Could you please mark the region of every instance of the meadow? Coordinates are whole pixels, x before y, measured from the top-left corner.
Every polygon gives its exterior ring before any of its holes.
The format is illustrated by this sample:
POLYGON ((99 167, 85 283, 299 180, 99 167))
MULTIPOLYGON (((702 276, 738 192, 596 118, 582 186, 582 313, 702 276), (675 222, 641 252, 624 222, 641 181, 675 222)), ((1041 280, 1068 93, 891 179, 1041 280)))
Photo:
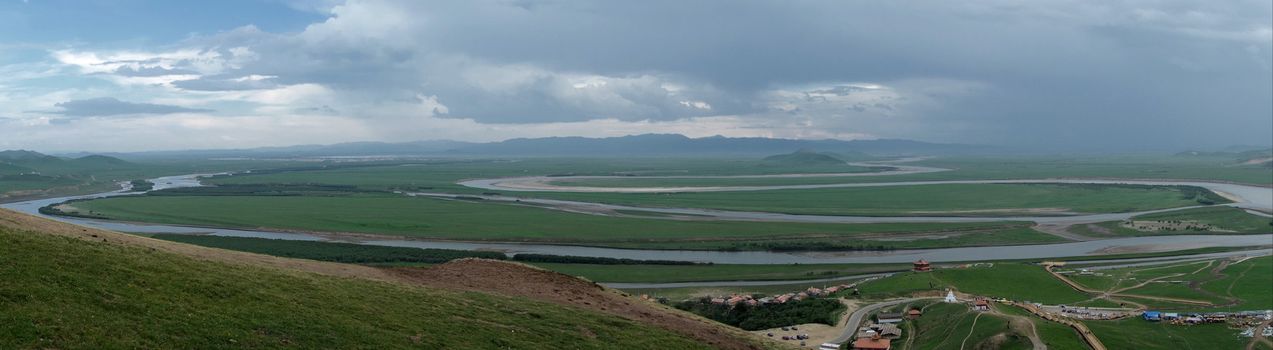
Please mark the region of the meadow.
POLYGON ((149 234, 151 238, 216 248, 293 258, 349 263, 369 264, 400 263, 441 263, 461 258, 505 259, 505 254, 497 252, 491 252, 376 246, 350 243, 284 240, 240 237, 228 237, 204 235, 164 234, 149 234))
POLYGON ((937 269, 930 272, 906 272, 865 283, 858 288, 863 298, 882 298, 908 295, 919 292, 939 292, 951 288, 970 294, 1021 301, 1026 301, 1050 304, 1066 304, 1090 299, 1087 295, 1072 289, 1046 272, 1041 266, 1022 263, 1001 262, 975 265, 964 268, 947 268, 937 269))
POLYGON ((649 207, 694 208, 818 215, 896 216, 959 216, 1060 215, 1078 213, 1130 212, 1198 205, 1202 201, 1225 201, 1205 190, 1191 187, 1047 184, 943 184, 938 185, 843 188, 797 189, 754 191, 676 193, 518 193, 514 195, 649 207))
POLYGON ((1127 226, 1121 221, 1115 221, 1084 225, 1076 225, 1070 228, 1071 231, 1093 237, 1134 236, 1184 234, 1265 234, 1273 232, 1273 219, 1249 213, 1241 209, 1224 206, 1197 208, 1136 216, 1130 220, 1137 221, 1192 221, 1198 224, 1189 226, 1199 227, 1205 225, 1211 229, 1165 229, 1141 230, 1127 226))
POLYGON ((597 312, 524 299, 467 292, 457 292, 348 278, 339 278, 198 260, 145 248, 79 240, 0 227, 0 281, 0 335, 0 348, 367 348, 390 349, 425 348, 578 348, 607 349, 619 347, 707 349, 706 345, 663 329, 597 312))
POLYGON ((1149 350, 1164 349, 1187 349, 1200 350, 1223 349, 1242 349, 1248 339, 1238 337, 1239 330, 1231 329, 1224 324, 1208 324, 1189 326, 1172 325, 1164 322, 1148 322, 1136 317, 1114 321, 1088 321, 1084 322, 1106 347, 1113 349, 1144 349, 1149 350))
POLYGON ((847 249, 899 249, 913 247, 955 246, 1057 242, 1060 238, 1024 228, 1028 224, 1009 222, 973 223, 826 224, 806 223, 678 220, 600 216, 565 212, 526 206, 380 194, 357 193, 321 196, 149 196, 120 197, 72 203, 82 212, 118 220, 239 228, 269 228, 305 231, 365 233, 443 239, 565 243, 601 246, 629 247, 751 250, 768 249, 779 243, 786 245, 805 239, 810 240, 811 246, 847 249), (871 241, 862 238, 903 237, 907 235, 926 234, 955 233, 948 238, 911 242, 903 240, 871 241))
POLYGON ((1006 349, 1031 349, 1030 340, 1010 328, 1008 320, 999 316, 971 311, 967 304, 933 303, 923 307, 924 315, 917 319, 905 321, 914 332, 901 339, 895 341, 896 349, 1006 349))
POLYGON ((1006 314, 1027 318, 1032 322, 1039 337, 1049 350, 1088 350, 1090 349, 1077 331, 1067 325, 1043 319, 1023 309, 1016 307, 1004 305, 996 305, 996 311, 1006 314))
POLYGON ((906 181, 1004 179, 1091 178, 1203 180, 1264 185, 1273 184, 1273 169, 1267 167, 1238 165, 1231 157, 1148 155, 1124 155, 1120 156, 1045 156, 1015 157, 1011 156, 955 157, 934 158, 905 164, 953 169, 945 172, 875 177, 824 177, 697 179, 662 178, 564 179, 555 181, 561 185, 603 187, 678 187, 701 186, 752 186, 906 181))
POLYGON ((756 158, 521 158, 517 159, 446 159, 430 161, 406 161, 387 164, 373 163, 354 166, 344 165, 278 170, 267 169, 210 179, 209 182, 217 184, 272 184, 315 183, 356 186, 368 189, 422 189, 461 193, 478 193, 482 191, 459 185, 455 182, 468 179, 532 176, 566 176, 583 175, 628 176, 637 178, 641 176, 726 175, 752 175, 798 173, 837 173, 870 172, 877 169, 839 165, 770 166, 756 158))

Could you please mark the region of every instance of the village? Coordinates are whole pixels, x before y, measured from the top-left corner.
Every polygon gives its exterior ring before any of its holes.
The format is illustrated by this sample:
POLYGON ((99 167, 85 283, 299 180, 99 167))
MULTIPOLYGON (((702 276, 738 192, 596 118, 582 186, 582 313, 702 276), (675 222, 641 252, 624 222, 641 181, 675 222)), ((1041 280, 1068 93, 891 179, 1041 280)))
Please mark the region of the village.
MULTIPOLYGON (((1094 349, 1105 349, 1081 321, 1088 320, 1107 321, 1138 318, 1145 322, 1159 322, 1176 326, 1187 326, 1221 322, 1231 328, 1244 330, 1238 335, 1245 337, 1273 337, 1273 326, 1267 326, 1273 318, 1273 310, 1193 312, 1176 311, 1170 312, 1124 307, 1099 307, 1054 305, 961 293, 948 288, 942 296, 922 296, 906 299, 887 300, 865 306, 849 299, 858 295, 858 285, 874 280, 891 276, 887 274, 838 285, 807 288, 801 291, 765 296, 745 294, 734 294, 705 299, 709 303, 725 307, 778 305, 817 298, 835 298, 850 306, 836 326, 814 324, 792 325, 757 332, 772 338, 797 343, 802 347, 824 350, 844 349, 861 350, 891 350, 897 346, 896 341, 905 337, 902 323, 924 318, 923 303, 965 304, 970 311, 980 313, 995 313, 994 304, 1024 310, 1042 319, 1062 324, 1074 329, 1094 349), (880 311, 870 311, 881 305, 880 311)), ((932 272, 937 267, 925 260, 914 261, 911 272, 916 273, 932 272)), ((957 269, 977 267, 993 267, 993 263, 957 264, 939 267, 943 269, 957 269)), ((1085 269, 1061 272, 1061 274, 1099 275, 1100 273, 1085 269)), ((1064 265, 1056 262, 1045 262, 1040 265, 1064 265)))

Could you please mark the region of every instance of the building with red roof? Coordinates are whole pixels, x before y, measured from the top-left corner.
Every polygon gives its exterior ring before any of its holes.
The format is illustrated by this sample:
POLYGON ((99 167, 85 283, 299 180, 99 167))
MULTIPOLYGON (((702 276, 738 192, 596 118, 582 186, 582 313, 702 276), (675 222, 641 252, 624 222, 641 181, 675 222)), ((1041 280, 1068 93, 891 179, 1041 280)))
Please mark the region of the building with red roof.
POLYGON ((852 350, 887 350, 891 349, 891 343, 890 339, 876 337, 870 338, 858 339, 853 342, 852 350))
POLYGON ((920 272, 931 271, 932 268, 931 265, 928 261, 921 259, 913 263, 913 271, 920 272))

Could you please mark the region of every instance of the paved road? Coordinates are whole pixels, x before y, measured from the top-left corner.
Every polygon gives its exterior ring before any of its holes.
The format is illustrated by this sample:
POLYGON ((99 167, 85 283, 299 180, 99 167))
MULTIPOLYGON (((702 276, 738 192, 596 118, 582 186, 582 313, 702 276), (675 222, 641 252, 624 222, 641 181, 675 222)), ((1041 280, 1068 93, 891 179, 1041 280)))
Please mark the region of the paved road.
POLYGON ((854 275, 820 279, 796 280, 780 280, 758 281, 754 280, 748 281, 711 281, 689 282, 654 283, 600 283, 608 287, 616 289, 659 289, 693 287, 721 287, 754 286, 784 285, 793 284, 806 284, 809 286, 816 286, 820 284, 832 282, 841 282, 851 280, 874 277, 886 277, 894 274, 897 272, 888 272, 884 273, 875 273, 854 275))
MULTIPOLYGON (((887 272, 835 277, 822 279, 800 280, 744 281, 710 281, 659 283, 601 283, 608 287, 618 289, 654 289, 700 287, 725 287, 806 284, 810 286, 817 286, 818 284, 873 277, 882 277, 891 275, 896 272, 887 272)), ((1076 265, 1103 264, 1111 264, 1084 268, 1093 270, 1148 265, 1156 265, 1176 262, 1209 260, 1229 257, 1244 256, 1260 256, 1273 255, 1273 249, 1260 249, 1256 250, 1249 250, 1189 255, 1108 260, 1077 261, 1071 262, 1076 265)), ((1064 257, 1055 259, 1065 261, 1064 257)))
POLYGON ((879 309, 896 305, 915 302, 920 300, 933 299, 941 299, 932 297, 926 297, 922 298, 912 298, 888 301, 865 306, 853 312, 853 313, 843 325, 844 329, 841 335, 834 339, 832 343, 842 343, 846 342, 855 335, 858 327, 862 322, 866 316, 879 309))

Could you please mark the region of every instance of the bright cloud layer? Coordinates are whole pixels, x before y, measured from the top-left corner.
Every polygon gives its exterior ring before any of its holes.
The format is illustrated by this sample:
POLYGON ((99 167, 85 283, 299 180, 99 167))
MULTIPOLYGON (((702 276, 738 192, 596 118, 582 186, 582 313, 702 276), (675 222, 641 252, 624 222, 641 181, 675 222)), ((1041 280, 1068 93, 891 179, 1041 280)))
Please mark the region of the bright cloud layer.
MULTIPOLYGON (((644 133, 805 138, 907 138, 934 141, 1001 144, 1053 149, 1160 148, 1268 143, 1273 136, 1273 10, 1267 1, 1072 1, 1030 4, 1006 1, 930 3, 922 6, 896 2, 652 2, 464 1, 348 0, 294 6, 295 20, 236 22, 232 15, 183 37, 155 39, 146 31, 109 32, 110 40, 82 41, 70 35, 36 41, 0 35, 0 148, 110 151, 437 139, 484 141, 541 136, 615 136, 644 133)), ((39 18, 85 10, 37 3, 0 5, 0 15, 39 18)))

